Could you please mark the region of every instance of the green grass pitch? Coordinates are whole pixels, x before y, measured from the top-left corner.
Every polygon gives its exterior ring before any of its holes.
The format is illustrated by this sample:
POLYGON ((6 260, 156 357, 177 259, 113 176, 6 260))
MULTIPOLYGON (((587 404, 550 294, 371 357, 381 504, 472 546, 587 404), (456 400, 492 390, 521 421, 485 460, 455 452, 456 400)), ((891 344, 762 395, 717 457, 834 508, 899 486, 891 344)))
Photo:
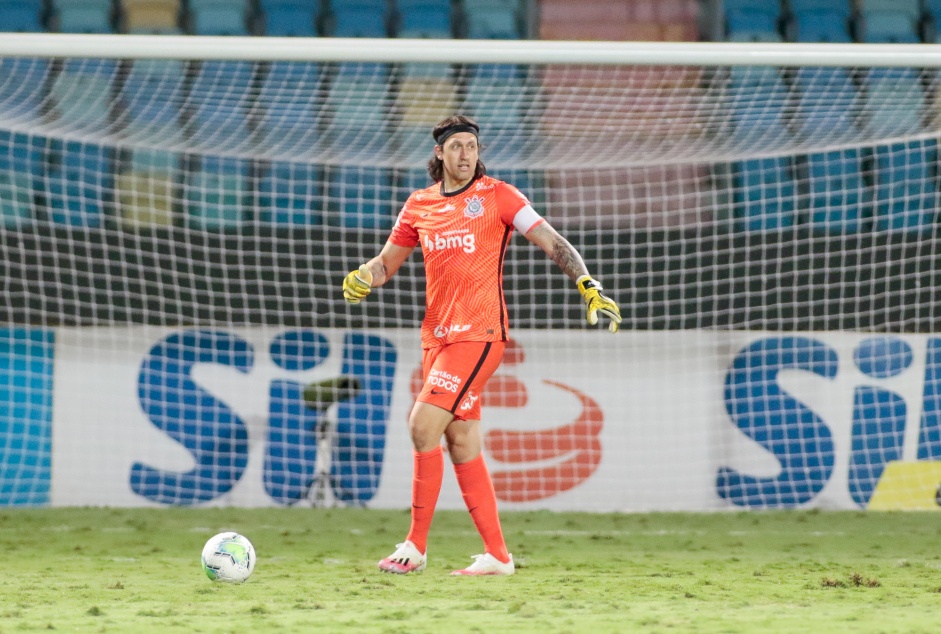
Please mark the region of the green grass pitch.
POLYGON ((0 578, 0 631, 239 633, 274 632, 467 632, 610 633, 633 632, 772 633, 776 632, 935 633, 941 626, 941 516, 935 513, 817 512, 594 514, 535 512, 502 514, 506 536, 519 565, 516 576, 505 578, 454 578, 448 572, 471 563, 470 555, 481 552, 481 544, 466 512, 439 512, 432 527, 429 567, 423 574, 402 577, 380 573, 375 564, 401 541, 408 527, 408 512, 355 509, 88 509, 0 510, 0 542, 3 554, 0 578), (203 573, 198 560, 203 543, 214 533, 232 529, 246 534, 254 544, 259 558, 253 576, 243 585, 214 584, 203 573))

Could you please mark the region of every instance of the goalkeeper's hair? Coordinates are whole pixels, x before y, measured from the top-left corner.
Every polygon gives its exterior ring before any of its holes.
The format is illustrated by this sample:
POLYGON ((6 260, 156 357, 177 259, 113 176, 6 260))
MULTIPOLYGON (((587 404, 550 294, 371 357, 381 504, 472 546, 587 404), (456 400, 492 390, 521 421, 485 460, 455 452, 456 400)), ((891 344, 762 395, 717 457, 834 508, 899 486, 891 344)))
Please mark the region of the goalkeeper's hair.
MULTIPOLYGON (((469 126, 475 129, 479 130, 479 125, 472 119, 464 115, 457 114, 448 117, 439 122, 434 128, 432 132, 432 136, 436 141, 450 128, 458 126, 469 126)), ((444 177, 443 161, 434 156, 432 156, 427 165, 428 173, 434 183, 441 182, 444 177)), ((474 180, 486 174, 486 167, 479 157, 475 169, 474 180)), ((479 151, 483 149, 478 140, 479 151)))

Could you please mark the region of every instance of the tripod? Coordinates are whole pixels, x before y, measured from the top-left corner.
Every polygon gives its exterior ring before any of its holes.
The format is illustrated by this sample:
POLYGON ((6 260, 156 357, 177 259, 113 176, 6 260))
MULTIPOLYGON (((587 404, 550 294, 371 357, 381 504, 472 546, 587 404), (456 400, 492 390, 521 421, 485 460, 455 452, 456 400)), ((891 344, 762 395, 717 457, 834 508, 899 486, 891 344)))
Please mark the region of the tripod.
POLYGON ((319 415, 314 431, 316 435, 317 449, 314 477, 305 497, 316 507, 327 507, 328 484, 330 476, 336 429, 336 403, 356 397, 361 390, 361 383, 357 378, 342 376, 312 383, 303 390, 303 396, 306 407, 318 411, 319 415), (333 407, 333 416, 327 413, 333 407))

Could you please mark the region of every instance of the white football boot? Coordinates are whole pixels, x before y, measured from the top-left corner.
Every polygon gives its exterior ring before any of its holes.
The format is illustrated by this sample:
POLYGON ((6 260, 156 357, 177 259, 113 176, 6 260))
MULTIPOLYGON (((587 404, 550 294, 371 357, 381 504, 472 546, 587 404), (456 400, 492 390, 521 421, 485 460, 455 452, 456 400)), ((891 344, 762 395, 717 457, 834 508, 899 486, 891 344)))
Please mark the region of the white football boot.
POLYGON ((421 572, 426 568, 427 562, 427 558, 425 554, 420 553, 411 541, 407 540, 405 542, 397 545, 397 550, 388 557, 378 562, 379 569, 385 572, 397 574, 406 574, 414 572, 421 572))
POLYGON ((479 555, 473 555, 475 562, 465 569, 453 571, 450 575, 461 576, 508 576, 515 574, 515 567, 512 555, 509 555, 509 562, 505 563, 501 562, 489 553, 479 555))

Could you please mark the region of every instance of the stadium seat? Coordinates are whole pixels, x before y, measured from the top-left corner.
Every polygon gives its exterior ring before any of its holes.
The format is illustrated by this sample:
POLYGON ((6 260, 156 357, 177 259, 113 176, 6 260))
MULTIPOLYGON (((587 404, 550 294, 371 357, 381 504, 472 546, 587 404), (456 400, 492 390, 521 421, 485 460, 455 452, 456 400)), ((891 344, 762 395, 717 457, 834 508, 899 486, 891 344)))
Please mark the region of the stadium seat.
MULTIPOLYGON (((394 199, 395 204, 399 209, 404 204, 410 194, 417 190, 426 188, 433 184, 426 168, 417 168, 398 169, 394 175, 395 194, 394 199)), ((430 151, 428 154, 430 158, 430 151)), ((430 134, 428 136, 430 140, 430 134)))
POLYGON ((920 42, 918 21, 905 12, 893 10, 871 10, 862 12, 855 20, 855 29, 856 39, 861 42, 876 43, 916 43, 920 42))
POLYGON ((108 33, 114 30, 111 0, 56 0, 53 19, 58 31, 70 33, 108 33))
POLYGON ((400 82, 396 94, 396 110, 399 114, 399 122, 403 125, 424 128, 429 135, 433 126, 444 118, 451 115, 457 110, 458 88, 452 79, 445 77, 412 75, 404 77, 400 82))
POLYGON ((321 18, 321 3, 317 0, 261 0, 260 7, 264 27, 263 31, 265 35, 288 37, 313 37, 319 35, 319 26, 321 18))
POLYGON ((310 164, 279 162, 263 167, 258 185, 257 196, 260 222, 290 225, 316 225, 322 223, 323 198, 322 185, 323 178, 320 168, 310 164))
POLYGON ((353 228, 376 229, 387 229, 391 227, 398 211, 393 202, 393 192, 391 172, 385 169, 348 166, 330 166, 327 176, 327 206, 331 213, 329 224, 353 228))
POLYGON ((921 0, 858 0, 858 9, 864 13, 870 11, 894 11, 906 14, 913 22, 919 20, 922 16, 921 0))
POLYGON ((43 0, 0 0, 0 32, 41 32, 46 30, 42 20, 43 16, 43 0))
POLYGON ((838 142, 843 138, 853 138, 856 132, 854 119, 860 95, 848 69, 843 68, 811 67, 801 67, 796 71, 793 84, 795 89, 797 102, 793 115, 793 120, 799 137, 808 140, 838 142))
POLYGON ((47 158, 47 170, 45 176, 45 197, 50 219, 54 222, 72 226, 91 227, 100 226, 113 192, 113 152, 106 147, 71 141, 52 140, 47 158))
POLYGON ((0 226, 7 228, 15 228, 32 222, 35 217, 35 198, 41 187, 41 180, 43 173, 43 139, 32 135, 0 131, 0 226))
POLYGON ((503 6, 498 5, 482 6, 477 3, 465 5, 465 34, 468 39, 521 39, 523 35, 521 27, 518 9, 514 4, 503 6))
POLYGON ((325 34, 337 37, 374 37, 383 38, 389 36, 389 24, 388 5, 385 0, 333 0, 332 7, 325 20, 325 34))
POLYGON ((422 125, 420 126, 404 124, 395 129, 390 145, 391 152, 396 164, 422 166, 431 158, 434 142, 431 136, 431 126, 422 125))
POLYGON ((726 38, 731 41, 778 41, 782 39, 779 28, 779 11, 768 8, 760 7, 739 8, 727 9, 725 14, 726 38))
POLYGON ((852 7, 852 0, 788 0, 788 6, 791 12, 798 13, 810 10, 812 11, 821 10, 831 10, 836 11, 848 17, 849 17, 852 7))
POLYGON ((769 231, 782 229, 794 225, 796 188, 791 162, 788 158, 762 158, 735 162, 732 167, 733 197, 733 210, 737 228, 747 231, 769 231))
POLYGON ((524 120, 531 105, 535 88, 531 85, 519 66, 512 65, 482 64, 469 67, 463 109, 481 125, 485 139, 500 139, 487 152, 490 160, 515 160, 532 140, 525 132, 524 120))
POLYGON ((192 34, 217 36, 232 35, 249 35, 249 30, 247 25, 248 13, 248 7, 245 0, 190 0, 188 11, 188 20, 192 34))
POLYGON ((545 40, 585 40, 622 41, 627 39, 627 28, 631 18, 628 4, 620 2, 613 3, 606 0, 582 0, 576 4, 569 0, 542 0, 540 4, 538 32, 539 38, 545 40))
POLYGON ((119 95, 121 107, 114 126, 126 136, 144 141, 149 138, 172 140, 182 137, 182 128, 180 108, 184 100, 187 66, 184 62, 172 60, 136 60, 130 70, 122 85, 119 95))
POLYGON ((120 18, 122 32, 134 34, 177 34, 182 32, 180 26, 181 0, 123 0, 120 18))
POLYGON ((937 165, 938 155, 936 141, 924 140, 876 147, 871 152, 873 187, 874 224, 878 230, 903 231, 926 233, 934 231, 938 210, 937 165))
POLYGON ((49 60, 38 58, 0 58, 0 113, 5 119, 29 121, 40 115, 43 101, 44 93, 41 88, 45 83, 51 68, 49 60), (38 89, 23 90, 24 85, 38 89))
POLYGON ((786 125, 786 114, 785 109, 789 91, 778 68, 772 67, 732 67, 726 95, 726 102, 733 128, 733 139, 739 147, 751 149, 757 145, 766 145, 774 139, 783 139, 789 135, 786 125))
POLYGON ((860 231, 864 194, 867 190, 862 178, 863 172, 860 151, 856 149, 841 150, 816 153, 801 158, 797 169, 798 181, 806 187, 806 194, 801 196, 808 220, 812 227, 828 232, 853 233, 860 231))
POLYGON ((822 42, 843 43, 852 42, 852 36, 849 30, 852 16, 851 3, 847 0, 788 0, 788 13, 785 17, 787 39, 791 41, 806 42, 822 42))
POLYGON ((864 99, 869 116, 864 125, 864 129, 875 138, 882 138, 916 133, 922 129, 924 116, 927 105, 927 99, 916 71, 908 68, 873 68, 865 72, 862 82, 864 99))
POLYGON ((398 0, 397 36, 405 38, 453 38, 452 8, 449 0, 398 0))
POLYGON ((199 229, 220 230, 237 229, 244 225, 246 208, 249 201, 248 163, 240 159, 208 156, 201 158, 192 158, 184 178, 184 194, 188 226, 199 229))
POLYGON ((310 94, 319 94, 324 76, 324 67, 315 63, 277 61, 270 64, 260 85, 254 113, 256 119, 255 142, 258 147, 277 150, 281 154, 296 152, 307 153, 313 150, 322 137, 320 129, 324 116, 324 109, 315 107, 310 98, 310 94))
POLYGON ((109 128, 109 110, 111 102, 111 93, 117 77, 118 63, 113 60, 72 58, 64 61, 61 69, 52 82, 50 90, 60 125, 64 125, 75 131, 101 132, 109 128))
POLYGON ((325 107, 332 119, 328 124, 325 134, 334 151, 347 157, 368 156, 385 147, 385 134, 390 132, 389 109, 391 97, 391 78, 389 66, 385 64, 348 62, 339 64, 326 96, 325 107), (349 125, 351 121, 359 124, 354 126, 349 125))
POLYGON ((249 142, 248 116, 254 67, 250 62, 203 61, 189 89, 189 96, 184 106, 191 114, 187 129, 191 144, 208 152, 221 147, 232 150, 249 142))
POLYGON ((178 195, 180 168, 180 158, 178 154, 162 150, 138 148, 129 152, 130 156, 123 163, 116 177, 116 192, 115 201, 117 217, 124 223, 138 227, 145 226, 173 226, 176 213, 174 202, 178 195))
POLYGON ((846 14, 826 9, 821 10, 808 10, 794 15, 791 22, 790 39, 797 42, 819 43, 851 43, 853 39, 850 33, 846 14))

